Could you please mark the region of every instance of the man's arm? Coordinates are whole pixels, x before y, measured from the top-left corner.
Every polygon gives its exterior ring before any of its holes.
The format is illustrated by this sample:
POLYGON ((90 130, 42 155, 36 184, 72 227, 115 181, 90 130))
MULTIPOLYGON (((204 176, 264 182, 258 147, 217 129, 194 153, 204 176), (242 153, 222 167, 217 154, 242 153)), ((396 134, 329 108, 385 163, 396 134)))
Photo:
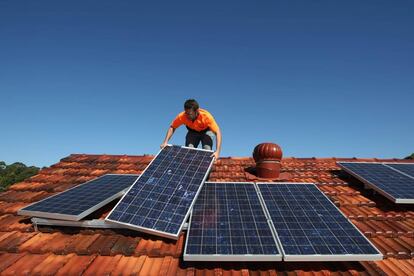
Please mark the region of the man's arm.
POLYGON ((220 153, 221 150, 222 136, 220 128, 218 128, 216 134, 217 144, 216 148, 216 152, 214 154, 215 159, 218 160, 220 153))
POLYGON ((166 134, 165 138, 163 142, 160 146, 161 149, 165 147, 175 131, 175 128, 174 128, 170 126, 166 134))

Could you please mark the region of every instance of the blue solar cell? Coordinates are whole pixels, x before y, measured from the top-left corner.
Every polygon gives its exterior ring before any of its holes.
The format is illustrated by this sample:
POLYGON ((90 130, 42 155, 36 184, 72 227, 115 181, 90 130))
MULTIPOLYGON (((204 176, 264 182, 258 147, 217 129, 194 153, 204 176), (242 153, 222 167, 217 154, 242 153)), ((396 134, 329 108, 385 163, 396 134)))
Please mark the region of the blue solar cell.
POLYGON ((162 149, 134 184, 106 218, 106 220, 123 225, 130 228, 153 234, 171 238, 177 239, 188 215, 191 207, 195 199, 205 180, 213 162, 212 151, 201 150, 197 149, 175 146, 168 146, 162 149))
POLYGON ((78 186, 25 207, 18 211, 18 214, 25 215, 47 218, 70 220, 79 220, 118 197, 122 196, 123 192, 131 186, 138 177, 138 175, 124 175, 108 174, 78 186))
POLYGON ((414 163, 410 164, 405 164, 407 163, 402 164, 390 163, 385 164, 385 165, 393 168, 408 175, 412 177, 414 177, 414 163))
POLYGON ((232 261, 261 260, 274 261, 281 260, 281 255, 264 212, 253 183, 224 183, 206 182, 193 208, 190 225, 187 235, 187 241, 184 254, 184 260, 190 260, 209 261, 213 260, 222 261, 232 261))
POLYGON ((286 261, 313 260, 375 260, 383 258, 378 250, 361 234, 324 194, 319 191, 315 185, 311 184, 299 184, 291 183, 287 184, 269 183, 260 183, 258 186, 284 252, 284 258, 286 261))
MULTIPOLYGON (((395 170, 397 169, 397 165, 385 165, 381 163, 368 163, 346 162, 338 162, 339 165, 346 171, 394 202, 399 203, 414 203, 414 179, 395 170)), ((399 167, 401 171, 406 170, 412 170, 408 167, 399 167)))

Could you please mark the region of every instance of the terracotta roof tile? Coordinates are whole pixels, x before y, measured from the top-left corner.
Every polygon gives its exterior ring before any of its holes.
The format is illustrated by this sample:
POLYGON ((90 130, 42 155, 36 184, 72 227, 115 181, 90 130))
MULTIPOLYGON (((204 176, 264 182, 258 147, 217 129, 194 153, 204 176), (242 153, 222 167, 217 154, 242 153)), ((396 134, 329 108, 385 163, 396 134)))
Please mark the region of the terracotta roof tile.
POLYGON ((401 237, 397 238, 392 238, 386 237, 378 236, 371 239, 378 249, 383 253, 385 257, 404 258, 404 259, 414 257, 414 239, 412 238, 401 237))
POLYGON ((378 261, 374 263, 377 267, 377 271, 380 273, 392 276, 403 275, 413 275, 414 273, 414 265, 412 260, 397 260, 393 258, 389 258, 389 259, 382 261, 378 261))
POLYGON ((0 201, 0 214, 16 214, 18 210, 19 210, 28 204, 21 202, 8 202, 0 201))
POLYGON ((111 255, 111 250, 120 237, 121 236, 115 235, 100 235, 92 244, 89 248, 88 247, 89 252, 94 253, 101 255, 107 255, 107 256, 111 255))
POLYGON ((36 275, 55 275, 74 255, 75 254, 62 255, 58 255, 50 254, 49 256, 40 263, 32 270, 31 274, 36 275))
POLYGON ((17 252, 20 245, 29 239, 33 236, 37 234, 33 232, 31 233, 26 233, 15 231, 12 232, 12 234, 1 240, 0 245, 0 251, 13 252, 17 252))
POLYGON ((70 243, 65 247, 64 252, 67 253, 75 253, 78 255, 91 255, 95 252, 93 252, 89 249, 92 244, 100 237, 100 234, 88 235, 79 234, 77 235, 76 235, 72 238, 70 243))
POLYGON ((123 256, 121 258, 112 272, 113 275, 138 275, 143 265, 146 258, 146 256, 135 257, 131 257, 123 256))
POLYGON ((43 191, 50 192, 53 190, 49 188, 49 184, 48 183, 38 182, 30 182, 26 180, 26 181, 14 184, 8 188, 10 189, 8 190, 21 191, 43 191))
POLYGON ((57 271, 56 275, 60 275, 64 276, 69 275, 81 275, 88 267, 93 261, 96 257, 96 255, 85 256, 81 256, 74 254, 69 254, 72 256, 66 263, 66 264, 57 271))
POLYGON ((11 214, 6 214, 1 216, 0 217, 0 231, 16 231, 14 230, 23 231, 30 231, 34 229, 29 221, 25 222, 25 217, 15 215, 11 214))
POLYGON ((318 188, 327 195, 330 196, 346 195, 349 196, 355 196, 360 194, 360 192, 356 190, 346 186, 341 186, 323 185, 319 185, 318 188))
POLYGON ((1 201, 10 202, 28 202, 28 203, 37 201, 50 195, 49 193, 42 191, 36 192, 28 191, 24 191, 20 192, 20 191, 9 190, 0 194, 0 199, 1 201))
POLYGON ((64 234, 58 232, 51 234, 51 239, 46 239, 49 241, 45 243, 41 240, 35 245, 38 246, 38 250, 43 253, 50 252, 52 252, 56 254, 65 254, 66 252, 70 253, 74 253, 66 251, 66 247, 75 239, 75 236, 64 234))
POLYGON ((93 261, 88 267, 84 273, 83 275, 110 275, 112 271, 116 266, 122 257, 121 255, 117 255, 115 256, 97 256, 93 261))
POLYGON ((340 208, 342 212, 343 212, 350 218, 360 220, 387 220, 392 221, 409 219, 410 218, 414 218, 414 212, 410 211, 386 211, 370 206, 341 206, 340 208))
POLYGON ((0 253, 0 272, 2 272, 3 271, 16 262, 26 254, 27 253, 0 253))
POLYGON ((33 253, 39 253, 37 254, 43 253, 40 247, 50 242, 51 239, 53 239, 53 234, 39 232, 26 241, 19 246, 19 252, 23 252, 27 251, 33 253))
POLYGON ((140 274, 145 275, 159 275, 159 272, 161 268, 164 258, 156 258, 146 257, 144 260, 144 262, 141 269, 140 274))
POLYGON ((338 195, 336 196, 331 196, 332 201, 339 206, 366 206, 376 206, 375 202, 361 195, 351 195, 353 196, 347 195, 338 195))
POLYGON ((0 232, 0 244, 9 237, 16 233, 16 231, 12 231, 14 232, 0 232))
POLYGON ((34 254, 35 255, 29 254, 27 254, 20 258, 6 269, 1 272, 2 275, 29 275, 33 274, 33 271, 36 267, 38 265, 44 261, 51 254, 40 254, 42 255, 34 254))
POLYGON ((23 252, 27 251, 31 253, 36 253, 38 254, 52 252, 56 254, 72 253, 64 250, 73 240, 77 236, 67 235, 57 232, 53 233, 49 233, 39 232, 24 243, 19 246, 19 252, 23 252))

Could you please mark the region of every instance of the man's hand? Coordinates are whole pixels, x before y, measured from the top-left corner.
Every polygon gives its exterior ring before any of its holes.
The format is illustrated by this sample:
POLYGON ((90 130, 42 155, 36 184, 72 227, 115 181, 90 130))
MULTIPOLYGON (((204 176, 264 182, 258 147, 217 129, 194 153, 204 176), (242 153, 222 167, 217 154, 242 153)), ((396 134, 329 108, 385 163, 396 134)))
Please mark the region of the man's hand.
POLYGON ((165 142, 163 142, 160 146, 161 150, 162 149, 168 144, 165 142))
POLYGON ((215 158, 215 160, 218 160, 219 156, 219 152, 217 151, 215 151, 211 156, 215 158))

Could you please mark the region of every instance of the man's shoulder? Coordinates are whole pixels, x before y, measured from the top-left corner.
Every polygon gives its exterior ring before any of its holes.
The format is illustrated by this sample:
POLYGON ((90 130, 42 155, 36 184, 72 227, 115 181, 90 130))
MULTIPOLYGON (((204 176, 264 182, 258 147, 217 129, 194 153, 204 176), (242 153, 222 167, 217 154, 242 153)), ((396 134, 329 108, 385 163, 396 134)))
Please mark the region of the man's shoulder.
POLYGON ((180 112, 176 117, 178 118, 182 118, 185 114, 185 111, 180 112))
POLYGON ((211 116, 213 115, 208 111, 204 109, 199 108, 199 111, 202 115, 203 114, 211 116))

